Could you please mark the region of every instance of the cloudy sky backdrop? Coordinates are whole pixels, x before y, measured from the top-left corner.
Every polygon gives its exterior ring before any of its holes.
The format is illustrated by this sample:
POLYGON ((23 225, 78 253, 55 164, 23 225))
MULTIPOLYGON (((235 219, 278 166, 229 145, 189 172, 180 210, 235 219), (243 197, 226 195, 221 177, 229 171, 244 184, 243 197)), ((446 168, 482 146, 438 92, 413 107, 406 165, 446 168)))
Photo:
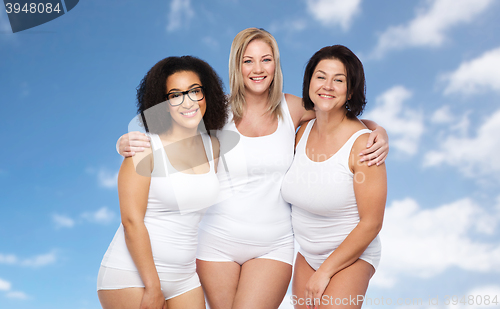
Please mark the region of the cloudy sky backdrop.
MULTIPOLYGON (((127 130, 128 122, 135 116, 135 89, 148 69, 165 56, 190 54, 202 58, 214 66, 228 86, 227 65, 231 41, 240 30, 249 27, 263 27, 275 36, 280 47, 286 92, 300 96, 303 70, 308 59, 315 51, 326 45, 343 44, 352 49, 363 61, 366 73, 368 106, 363 117, 377 121, 389 131, 391 150, 387 163, 389 190, 385 221, 382 233, 383 253, 380 267, 371 282, 367 296, 374 301, 365 308, 378 308, 384 303, 384 308, 494 308, 484 304, 487 297, 500 303, 500 138, 500 21, 500 2, 493 0, 420 0, 416 1, 308 0, 264 1, 223 0, 113 1, 83 0, 68 14, 33 29, 12 34, 5 11, 0 11, 1 160, 0 165, 0 308, 77 309, 100 308, 94 285, 100 261, 119 224, 119 208, 116 189, 116 176, 121 160, 114 148, 116 139, 127 130), (469 301, 469 294, 476 298, 472 303, 445 306, 446 295, 469 301), (430 305, 429 300, 437 297, 440 305, 430 305)), ((291 308, 288 296, 281 308, 291 308)))

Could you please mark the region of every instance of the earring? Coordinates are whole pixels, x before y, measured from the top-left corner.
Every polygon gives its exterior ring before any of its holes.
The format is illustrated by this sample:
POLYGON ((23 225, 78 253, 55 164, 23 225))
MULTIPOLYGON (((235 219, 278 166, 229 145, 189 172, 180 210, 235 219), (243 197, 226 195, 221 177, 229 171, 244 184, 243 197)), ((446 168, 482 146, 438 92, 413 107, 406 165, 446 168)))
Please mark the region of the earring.
POLYGON ((346 110, 350 112, 351 110, 349 106, 349 101, 346 101, 345 106, 346 110))

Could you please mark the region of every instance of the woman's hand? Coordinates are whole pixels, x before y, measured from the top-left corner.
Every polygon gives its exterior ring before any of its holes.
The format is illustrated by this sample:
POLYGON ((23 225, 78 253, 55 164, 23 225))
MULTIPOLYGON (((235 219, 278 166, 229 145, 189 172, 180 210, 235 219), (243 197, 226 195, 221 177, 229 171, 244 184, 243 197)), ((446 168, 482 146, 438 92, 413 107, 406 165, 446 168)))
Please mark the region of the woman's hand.
POLYGON ((364 150, 358 155, 363 157, 360 160, 360 162, 368 161, 367 165, 370 166, 374 164, 379 165, 384 163, 389 151, 389 143, 388 145, 389 138, 385 129, 381 126, 377 126, 377 128, 370 133, 366 147, 367 149, 364 150))
POLYGON ((141 302, 140 309, 167 309, 165 298, 160 288, 147 288, 146 286, 145 291, 141 302))
POLYGON ((306 284, 305 289, 305 296, 306 304, 313 304, 313 306, 306 306, 311 309, 316 308, 320 305, 322 296, 324 292, 330 281, 331 277, 326 273, 322 272, 319 268, 311 277, 306 284))
POLYGON ((122 135, 117 142, 116 146, 117 152, 121 155, 125 157, 130 157, 135 155, 135 152, 143 152, 145 147, 151 147, 149 137, 143 133, 136 131, 122 135))

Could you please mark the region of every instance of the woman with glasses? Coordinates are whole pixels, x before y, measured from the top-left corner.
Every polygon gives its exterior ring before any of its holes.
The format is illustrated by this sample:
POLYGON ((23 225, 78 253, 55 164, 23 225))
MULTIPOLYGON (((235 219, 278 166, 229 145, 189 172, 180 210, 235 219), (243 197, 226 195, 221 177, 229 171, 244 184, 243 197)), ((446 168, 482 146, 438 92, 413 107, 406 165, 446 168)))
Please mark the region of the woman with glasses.
POLYGON ((118 189, 122 222, 103 258, 99 272, 97 286, 99 299, 104 309, 146 309, 205 308, 204 296, 196 270, 195 259, 197 247, 197 235, 198 225, 206 208, 214 203, 219 193, 219 182, 216 174, 219 152, 219 141, 205 132, 222 128, 227 118, 227 106, 221 80, 212 68, 202 60, 189 56, 165 58, 151 68, 138 87, 137 95, 139 120, 151 139, 152 147, 132 158, 125 158, 120 169, 118 180, 118 189))
MULTIPOLYGON (((278 46, 273 36, 263 29, 249 28, 240 32, 233 41, 230 54, 229 71, 231 93, 229 98, 231 114, 219 137, 222 149, 226 143, 226 132, 235 132, 241 139, 233 151, 221 156, 224 161, 234 194, 229 198, 215 205, 209 209, 200 226, 197 270, 210 307, 219 309, 240 308, 278 308, 283 299, 291 278, 293 258, 293 235, 290 216, 290 206, 281 196, 280 190, 283 177, 293 161, 295 132, 302 123, 315 117, 314 111, 306 111, 302 104, 302 99, 282 92, 283 83, 278 46)), ((363 151, 371 164, 381 164, 387 155, 388 148, 385 130, 380 127, 371 137, 373 146, 363 151)), ((128 156, 140 151, 147 139, 139 133, 131 133, 122 137, 118 144, 120 154, 128 156)), ((375 123, 369 123, 372 128, 375 123)))

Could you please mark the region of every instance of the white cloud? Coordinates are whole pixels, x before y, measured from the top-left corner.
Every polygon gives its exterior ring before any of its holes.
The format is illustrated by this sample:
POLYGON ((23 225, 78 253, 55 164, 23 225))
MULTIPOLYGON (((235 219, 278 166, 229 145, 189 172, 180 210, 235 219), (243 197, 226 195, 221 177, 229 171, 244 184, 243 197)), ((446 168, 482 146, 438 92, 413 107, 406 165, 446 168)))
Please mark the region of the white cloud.
POLYGON ((269 27, 269 32, 275 34, 278 32, 285 31, 290 33, 291 32, 298 32, 304 30, 307 26, 307 21, 303 19, 298 18, 300 19, 292 18, 294 19, 287 19, 285 20, 272 23, 269 27))
POLYGON ((98 210, 94 212, 88 212, 82 213, 81 217, 90 222, 102 224, 106 224, 112 222, 115 217, 115 213, 111 211, 106 207, 103 207, 98 210))
POLYGON ((11 283, 0 278, 0 291, 9 291, 11 288, 11 283))
POLYGON ((207 45, 209 47, 213 49, 218 49, 219 45, 219 42, 217 40, 210 36, 207 36, 202 39, 203 43, 207 45))
POLYGON ((170 7, 168 20, 167 31, 172 32, 180 29, 183 27, 187 27, 190 21, 194 16, 194 12, 191 7, 190 0, 172 0, 170 7))
POLYGON ((6 297, 11 298, 18 299, 22 299, 22 300, 30 298, 24 292, 18 291, 11 291, 6 294, 6 297))
POLYGON ((500 219, 499 213, 490 213, 470 199, 466 198, 432 209, 422 209, 415 200, 409 198, 394 202, 386 210, 381 238, 383 245, 383 255, 380 266, 371 283, 385 289, 394 287, 402 275, 423 278, 430 278, 440 274, 451 267, 457 267, 464 270, 478 272, 495 272, 500 273, 500 243, 477 242, 472 238, 472 234, 481 235, 492 235, 496 232, 500 219))
POLYGON ((440 79, 449 83, 448 84, 443 92, 446 94, 450 94, 454 93, 470 95, 479 93, 491 90, 496 91, 500 91, 500 74, 498 68, 500 68, 500 47, 486 52, 479 57, 470 61, 465 62, 460 65, 458 69, 453 72, 445 74, 440 79))
POLYGON ((19 291, 13 291, 11 290, 12 284, 9 282, 0 278, 0 291, 2 291, 6 292, 5 296, 8 298, 23 299, 28 299, 29 297, 26 293, 19 291))
POLYGON ((437 124, 447 124, 453 121, 454 119, 453 115, 451 113, 449 105, 445 105, 435 111, 432 115, 430 119, 431 122, 437 124))
MULTIPOLYGON (((71 228, 78 224, 82 224, 86 222, 101 224, 106 224, 111 222, 115 219, 116 215, 113 211, 110 210, 106 207, 102 207, 96 211, 90 212, 84 212, 79 215, 80 220, 75 220, 67 216, 55 214, 52 217, 54 223, 56 228, 71 228)), ((0 253, 0 262, 2 262, 2 259, 6 261, 8 259, 12 260, 13 256, 2 256, 0 253)))
POLYGON ((86 173, 90 175, 96 175, 97 177, 98 186, 110 189, 114 189, 117 187, 118 171, 113 171, 107 168, 102 167, 98 168, 91 167, 87 167, 85 170, 86 173))
POLYGON ((17 258, 16 256, 12 254, 6 255, 0 253, 0 264, 15 264, 17 262, 17 258))
POLYGON ((98 181, 100 186, 107 188, 116 188, 117 184, 118 175, 118 171, 114 173, 102 168, 98 171, 98 181))
MULTIPOLYGON (((447 165, 455 167, 468 177, 485 176, 490 176, 497 177, 500 170, 500 160, 495 159, 500 152, 500 139, 496 137, 500 131, 500 110, 497 110, 490 118, 486 119, 478 129, 475 137, 469 137, 452 133, 445 137, 439 143, 439 149, 427 152, 424 159, 424 166, 432 166, 447 165)), ((468 126, 468 118, 466 118, 466 125, 468 126)))
POLYGON ((56 228, 71 228, 75 225, 75 221, 69 217, 64 215, 53 214, 52 217, 54 224, 55 222, 56 228))
POLYGON ((360 10, 361 4, 361 0, 352 0, 348 1, 342 0, 306 0, 308 10, 315 20, 319 21, 325 26, 333 26, 338 25, 345 31, 349 29, 353 19, 360 10))
POLYGON ((55 263, 57 259, 57 255, 54 251, 49 253, 35 256, 36 257, 26 259, 21 261, 19 265, 30 267, 39 267, 44 266, 55 263))
POLYGON ((417 151, 420 138, 424 131, 423 114, 420 112, 410 108, 408 106, 404 106, 404 102, 411 98, 412 93, 404 87, 400 86, 395 86, 377 97, 375 108, 366 113, 364 117, 375 121, 386 129, 389 135, 391 147, 396 149, 405 154, 414 155, 417 151))
POLYGON ((435 1, 425 1, 427 7, 418 10, 415 18, 404 25, 394 26, 389 28, 380 35, 377 45, 373 52, 373 56, 380 57, 389 51, 395 49, 399 50, 410 47, 434 47, 441 46, 446 38, 446 33, 452 28, 457 25, 469 23, 479 16, 483 12, 495 1, 491 0, 479 0, 475 1, 465 0, 437 0, 435 1))
POLYGON ((459 118, 461 119, 455 119, 457 122, 449 127, 450 130, 458 132, 461 136, 465 136, 469 131, 470 125, 470 120, 469 118, 471 111, 467 111, 459 118))
POLYGON ((18 258, 16 255, 12 254, 5 255, 0 253, 0 264, 5 264, 22 266, 27 267, 33 267, 35 268, 44 266, 55 263, 57 260, 57 255, 55 251, 53 251, 48 253, 35 256, 30 258, 22 259, 18 258))

